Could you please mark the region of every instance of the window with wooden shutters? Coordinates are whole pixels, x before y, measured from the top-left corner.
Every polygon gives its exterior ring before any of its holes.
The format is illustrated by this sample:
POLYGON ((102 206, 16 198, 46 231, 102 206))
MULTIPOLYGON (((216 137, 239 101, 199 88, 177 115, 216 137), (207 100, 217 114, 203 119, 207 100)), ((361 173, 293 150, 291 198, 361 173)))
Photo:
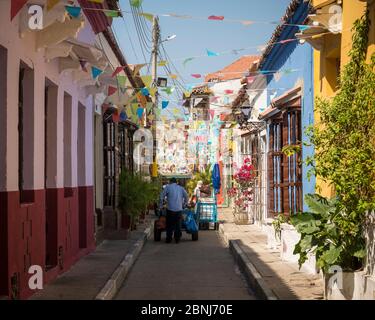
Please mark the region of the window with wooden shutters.
POLYGON ((271 214, 278 214, 282 213, 286 215, 294 214, 302 211, 302 172, 301 137, 302 133, 301 122, 300 98, 291 102, 287 102, 278 106, 279 112, 268 120, 269 128, 268 174, 269 186, 268 195, 268 209, 271 214), (290 145, 295 152, 291 155, 286 155, 282 149, 290 145))

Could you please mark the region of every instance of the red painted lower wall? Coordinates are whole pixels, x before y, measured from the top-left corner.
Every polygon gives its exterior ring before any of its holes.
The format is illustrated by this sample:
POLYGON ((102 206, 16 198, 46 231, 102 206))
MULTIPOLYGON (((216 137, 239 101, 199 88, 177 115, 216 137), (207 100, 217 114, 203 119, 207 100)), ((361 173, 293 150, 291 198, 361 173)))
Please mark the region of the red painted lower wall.
POLYGON ((31 195, 26 198, 33 199, 33 203, 20 203, 20 192, 0 192, 0 294, 15 298, 26 298, 34 293, 28 287, 28 268, 32 265, 41 265, 45 271, 44 278, 45 283, 49 282, 59 274, 65 272, 81 257, 95 248, 94 234, 93 186, 88 187, 70 188, 68 193, 65 189, 52 189, 28 191, 31 195))

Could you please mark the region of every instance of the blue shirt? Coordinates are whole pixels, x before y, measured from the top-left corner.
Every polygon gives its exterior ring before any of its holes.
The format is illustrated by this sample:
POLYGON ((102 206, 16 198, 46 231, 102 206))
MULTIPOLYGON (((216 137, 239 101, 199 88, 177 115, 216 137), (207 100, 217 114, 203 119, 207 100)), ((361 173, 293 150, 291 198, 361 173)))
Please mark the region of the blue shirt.
POLYGON ((160 207, 162 207, 165 197, 167 197, 167 209, 175 212, 182 211, 184 202, 188 204, 188 195, 184 188, 175 183, 171 184, 168 184, 163 190, 160 197, 160 207))

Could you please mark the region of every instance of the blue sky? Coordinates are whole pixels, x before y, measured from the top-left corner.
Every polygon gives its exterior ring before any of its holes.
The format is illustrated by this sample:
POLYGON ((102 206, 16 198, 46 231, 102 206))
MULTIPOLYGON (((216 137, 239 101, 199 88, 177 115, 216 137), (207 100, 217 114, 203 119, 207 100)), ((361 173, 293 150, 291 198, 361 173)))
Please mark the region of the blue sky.
MULTIPOLYGON (((205 74, 219 70, 245 54, 258 54, 256 47, 267 43, 277 24, 267 23, 255 23, 247 27, 238 22, 225 22, 230 19, 247 20, 269 22, 279 21, 291 0, 143 0, 142 8, 145 13, 159 14, 167 14, 171 13, 196 17, 198 19, 182 19, 160 16, 159 20, 163 39, 172 34, 178 35, 174 40, 163 43, 169 55, 187 84, 201 82, 201 80, 193 78, 190 74, 205 74), (237 54, 223 54, 216 57, 205 57, 195 58, 184 67, 182 63, 184 58, 206 55, 206 49, 219 52, 252 47, 237 54), (224 21, 212 21, 205 18, 212 15, 225 16, 224 21)), ((113 25, 119 42, 128 63, 140 63, 149 62, 144 60, 137 35, 132 15, 124 12, 124 19, 116 18, 113 25), (129 40, 129 34, 132 39, 134 50, 129 40)), ((122 10, 130 12, 129 0, 121 0, 120 5, 122 10)), ((166 74, 163 68, 159 68, 158 75, 166 74)), ((151 55, 145 51, 146 60, 151 55)), ((147 73, 147 67, 143 69, 143 73, 147 73)), ((151 23, 146 22, 151 30, 151 23)))

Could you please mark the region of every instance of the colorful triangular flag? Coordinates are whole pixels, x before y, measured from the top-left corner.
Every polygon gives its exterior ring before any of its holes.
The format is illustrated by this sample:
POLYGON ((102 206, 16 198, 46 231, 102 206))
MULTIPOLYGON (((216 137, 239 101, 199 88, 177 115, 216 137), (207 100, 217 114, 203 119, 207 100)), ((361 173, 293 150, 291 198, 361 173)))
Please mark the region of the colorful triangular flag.
POLYGON ((47 12, 51 10, 57 3, 59 3, 60 0, 47 0, 47 12))
POLYGON ((166 60, 162 60, 158 62, 158 66, 163 67, 161 66, 166 66, 167 65, 167 61, 166 60))
POLYGON ((124 76, 118 75, 117 78, 118 86, 122 87, 120 88, 125 88, 126 80, 126 76, 124 76))
POLYGON ((153 22, 154 15, 149 13, 139 13, 140 16, 142 16, 146 19, 151 22, 153 22))
POLYGON ((124 67, 122 66, 118 66, 120 67, 116 67, 115 71, 112 73, 111 77, 114 77, 122 71, 124 70, 124 67))
POLYGON ((150 87, 152 81, 152 77, 151 75, 147 75, 145 76, 141 76, 141 78, 146 87, 150 87))
POLYGON ((86 72, 88 72, 87 68, 86 67, 87 61, 83 60, 79 60, 81 67, 82 70, 86 72))
POLYGON ((95 80, 103 71, 102 70, 93 66, 91 68, 92 72, 92 76, 95 80))
POLYGON ((208 57, 209 56, 219 56, 219 53, 214 52, 207 49, 206 49, 208 57))
POLYGON ((11 20, 13 20, 13 19, 18 13, 27 2, 29 0, 12 0, 11 3, 11 20))
POLYGON ((138 8, 142 5, 143 0, 130 0, 131 7, 132 6, 138 8))
POLYGON ((200 74, 191 74, 192 77, 196 78, 200 78, 203 76, 200 74))
POLYGON ((220 21, 224 20, 224 16, 220 16, 212 15, 207 18, 210 20, 218 20, 220 21))
POLYGON ((169 101, 164 101, 166 100, 162 101, 162 109, 168 108, 167 107, 169 103, 169 101))
POLYGON ((120 12, 116 10, 105 10, 104 12, 107 17, 110 17, 115 18, 120 16, 120 12))
POLYGON ((81 12, 81 7, 73 6, 65 6, 65 8, 69 15, 74 18, 78 18, 80 16, 81 12))
POLYGON ((142 87, 141 92, 143 96, 148 96, 149 94, 149 90, 147 88, 143 88, 142 87))
POLYGON ((144 110, 144 109, 139 107, 137 110, 137 116, 140 118, 142 118, 144 110))
POLYGON ((117 92, 117 88, 110 86, 108 86, 108 96, 110 96, 117 92))
POLYGON ((185 67, 187 63, 195 59, 191 57, 192 58, 188 58, 183 61, 183 63, 184 67, 185 67))

